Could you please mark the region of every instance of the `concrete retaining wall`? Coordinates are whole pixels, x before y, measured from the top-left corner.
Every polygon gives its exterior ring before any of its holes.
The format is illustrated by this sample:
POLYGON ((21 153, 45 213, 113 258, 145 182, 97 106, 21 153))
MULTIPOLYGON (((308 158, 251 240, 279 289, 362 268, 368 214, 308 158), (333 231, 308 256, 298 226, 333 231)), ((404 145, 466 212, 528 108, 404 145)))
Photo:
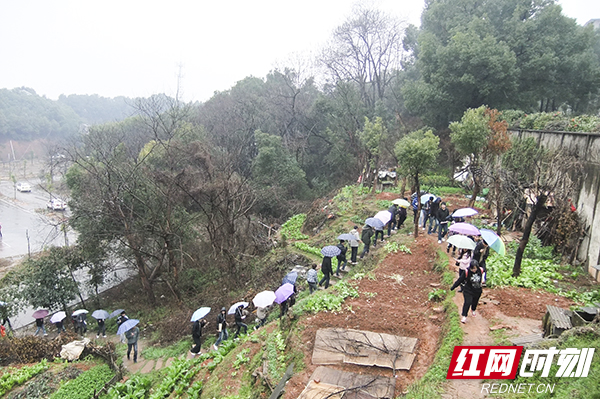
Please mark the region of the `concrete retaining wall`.
POLYGON ((577 210, 589 230, 580 247, 577 258, 586 264, 589 272, 596 280, 600 281, 600 237, 600 133, 564 132, 523 130, 511 130, 510 134, 521 138, 528 137, 534 137, 539 145, 549 148, 556 148, 565 147, 576 152, 583 159, 584 166, 581 171, 574 171, 582 174, 582 182, 578 192, 573 197, 576 201, 577 210))

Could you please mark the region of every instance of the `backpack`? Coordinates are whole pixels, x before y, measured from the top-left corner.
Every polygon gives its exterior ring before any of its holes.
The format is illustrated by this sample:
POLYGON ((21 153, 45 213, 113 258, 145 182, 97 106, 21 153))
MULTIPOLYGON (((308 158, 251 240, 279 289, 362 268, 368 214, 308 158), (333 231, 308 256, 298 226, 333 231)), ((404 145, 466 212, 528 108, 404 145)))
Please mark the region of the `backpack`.
MULTIPOLYGON (((483 268, 479 267, 479 268, 481 272, 481 278, 478 282, 476 281, 472 281, 471 279, 471 286, 476 289, 480 289, 482 286, 483 275, 484 271, 483 268)), ((468 279, 470 268, 466 270, 465 271, 465 280, 468 279)))

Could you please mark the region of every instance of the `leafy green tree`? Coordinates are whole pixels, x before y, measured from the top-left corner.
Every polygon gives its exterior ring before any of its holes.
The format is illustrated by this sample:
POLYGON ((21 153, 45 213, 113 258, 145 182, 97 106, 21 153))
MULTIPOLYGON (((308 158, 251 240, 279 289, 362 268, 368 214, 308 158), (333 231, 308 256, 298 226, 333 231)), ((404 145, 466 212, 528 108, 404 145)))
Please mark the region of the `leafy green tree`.
POLYGON ((259 201, 257 205, 259 209, 275 216, 287 216, 290 210, 289 201, 309 198, 310 193, 304 172, 300 167, 295 159, 283 146, 281 137, 257 131, 255 135, 258 149, 258 154, 254 160, 252 166, 253 182, 259 195, 259 201))
MULTIPOLYGON (((403 138, 396 144, 395 149, 396 154, 402 174, 409 176, 414 180, 416 188, 417 197, 420 197, 420 184, 419 177, 424 173, 436 167, 436 159, 440 152, 439 143, 439 137, 434 135, 432 130, 426 130, 422 129, 411 133, 403 138)), ((415 218, 414 229, 414 235, 418 238, 418 218, 415 218)), ((419 199, 418 204, 418 211, 420 214, 421 208, 421 203, 419 199)))
POLYGON ((24 271, 21 277, 20 294, 21 299, 27 302, 34 308, 45 308, 51 310, 66 310, 68 303, 81 294, 73 273, 82 266, 82 258, 75 247, 52 247, 43 252, 37 257, 27 259, 24 263, 24 271))
POLYGON ((593 48, 596 39, 590 27, 584 28, 562 14, 560 6, 553 0, 530 1, 524 0, 439 0, 428 2, 422 16, 422 24, 416 45, 411 48, 420 76, 417 81, 406 85, 403 91, 408 108, 436 126, 445 126, 449 121, 457 120, 464 111, 485 104, 496 109, 521 108, 530 111, 536 110, 551 111, 563 107, 578 111, 584 110, 598 96, 600 64, 593 48))
POLYGON ((364 128, 359 132, 359 136, 362 146, 364 147, 363 164, 363 171, 362 180, 363 184, 371 185, 374 191, 376 184, 376 174, 379 169, 380 158, 381 154, 381 147, 382 141, 387 134, 387 130, 383 123, 382 117, 376 117, 373 123, 365 116, 364 128), (368 176, 371 181, 366 181, 368 176))
POLYGON ((468 158, 467 165, 474 183, 472 196, 468 206, 473 206, 477 196, 481 189, 481 181, 482 177, 481 164, 484 150, 488 142, 491 131, 489 124, 489 118, 486 114, 486 107, 482 106, 476 109, 468 109, 464 114, 460 122, 454 122, 450 124, 451 136, 451 140, 460 155, 468 158))

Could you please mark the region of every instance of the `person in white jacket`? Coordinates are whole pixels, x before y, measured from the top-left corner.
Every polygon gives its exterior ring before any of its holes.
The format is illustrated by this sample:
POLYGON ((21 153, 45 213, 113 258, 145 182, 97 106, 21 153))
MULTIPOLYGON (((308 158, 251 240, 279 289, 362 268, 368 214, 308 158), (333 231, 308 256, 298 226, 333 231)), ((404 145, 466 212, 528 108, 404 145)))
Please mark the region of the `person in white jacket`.
POLYGON ((349 241, 351 249, 351 263, 354 265, 358 264, 357 263, 357 255, 360 239, 359 233, 358 231, 358 227, 355 225, 351 231, 349 233, 355 237, 355 239, 349 241))

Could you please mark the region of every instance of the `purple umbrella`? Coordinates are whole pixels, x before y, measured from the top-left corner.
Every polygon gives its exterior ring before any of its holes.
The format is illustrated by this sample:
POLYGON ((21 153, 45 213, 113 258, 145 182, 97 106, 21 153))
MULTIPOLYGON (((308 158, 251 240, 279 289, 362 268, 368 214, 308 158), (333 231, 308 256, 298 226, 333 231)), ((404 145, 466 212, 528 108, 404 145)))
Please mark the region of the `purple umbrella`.
POLYGON ((294 286, 291 284, 288 283, 284 284, 275 291, 275 295, 276 297, 275 302, 279 304, 280 304, 289 298, 294 292, 294 286))
POLYGON ((48 310, 44 309, 37 309, 32 315, 33 318, 38 319, 48 316, 49 312, 48 310))
POLYGON ((471 224, 467 223, 461 223, 456 223, 450 226, 449 230, 456 233, 467 235, 481 235, 480 231, 476 227, 471 224))

